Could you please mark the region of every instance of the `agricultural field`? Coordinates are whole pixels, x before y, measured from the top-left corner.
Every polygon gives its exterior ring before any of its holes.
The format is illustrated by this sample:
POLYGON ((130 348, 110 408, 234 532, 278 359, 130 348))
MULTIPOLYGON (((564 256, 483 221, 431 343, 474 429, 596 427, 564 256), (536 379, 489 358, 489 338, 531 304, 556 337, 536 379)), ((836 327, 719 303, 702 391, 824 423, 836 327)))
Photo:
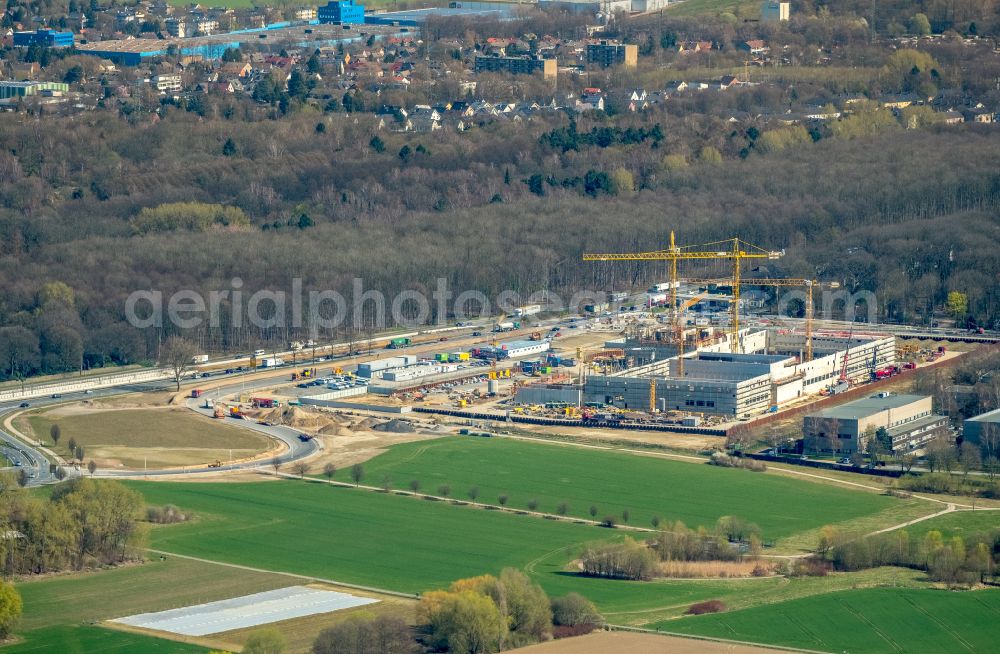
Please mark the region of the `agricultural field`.
POLYGON ((392 495, 295 480, 272 483, 129 483, 154 504, 171 503, 198 514, 195 522, 153 528, 150 543, 156 549, 270 570, 288 572, 385 589, 414 593, 445 585, 457 578, 498 571, 507 566, 524 567, 534 560, 556 550, 566 550, 565 561, 574 557, 582 543, 619 534, 594 527, 392 495))
POLYGON ((97 652, 113 652, 117 654, 200 654, 210 651, 206 648, 196 645, 161 639, 140 634, 90 626, 57 626, 37 631, 23 633, 21 642, 0 648, 2 654, 39 654, 57 652, 61 654, 91 654, 97 652))
POLYGON ((870 588, 824 594, 734 612, 694 617, 657 623, 652 627, 676 633, 693 634, 824 651, 865 652, 869 654, 887 654, 906 651, 918 651, 926 654, 965 651, 991 651, 995 649, 998 634, 997 617, 1000 613, 1000 591, 994 590, 955 592, 926 589, 870 588))
POLYGON ((215 460, 225 460, 249 457, 267 450, 270 446, 269 440, 259 433, 212 421, 181 408, 145 409, 111 409, 81 405, 68 405, 20 417, 14 425, 66 458, 73 458, 68 449, 70 439, 83 446, 86 460, 94 459, 101 468, 125 467, 135 469, 173 467, 206 463, 215 460), (59 424, 61 435, 58 445, 53 444, 49 428, 54 424, 59 424))
POLYGON ((164 610, 264 591, 300 583, 299 579, 282 575, 247 571, 169 556, 164 561, 154 554, 144 564, 108 570, 45 577, 20 583, 16 585, 23 598, 25 612, 20 625, 26 632, 62 625, 77 625, 140 613, 164 610))
MULTIPOLYGON (((765 540, 778 539, 829 524, 843 523, 890 510, 899 505, 899 499, 767 473, 763 474, 654 457, 495 438, 449 438, 398 445, 364 465, 366 484, 381 485, 387 476, 393 488, 408 489, 411 480, 419 480, 422 493, 438 494, 440 485, 448 485, 452 496, 466 500, 469 488, 478 487, 480 502, 496 504, 499 494, 509 495, 508 507, 527 508, 529 501, 537 500, 539 511, 555 513, 560 503, 567 503, 569 515, 590 519, 589 507, 597 506, 597 519, 609 514, 620 520, 624 510, 630 511, 630 524, 649 527, 654 515, 670 521, 681 520, 688 526, 712 526, 722 515, 735 515, 760 525, 765 540)), ((351 470, 340 470, 336 478, 349 482, 351 470)))
POLYGON ((592 599, 600 609, 626 624, 641 624, 682 614, 690 603, 725 595, 733 606, 746 605, 749 597, 771 602, 850 586, 854 583, 912 585, 921 572, 876 571, 789 582, 781 578, 718 580, 662 580, 639 582, 586 578, 574 574, 572 563, 586 542, 624 536, 626 532, 441 502, 295 480, 266 484, 241 483, 201 484, 130 482, 153 504, 173 503, 198 515, 193 523, 154 527, 151 535, 152 547, 169 552, 390 590, 416 593, 445 585, 456 578, 498 571, 507 565, 522 568, 554 596, 576 591, 592 599))

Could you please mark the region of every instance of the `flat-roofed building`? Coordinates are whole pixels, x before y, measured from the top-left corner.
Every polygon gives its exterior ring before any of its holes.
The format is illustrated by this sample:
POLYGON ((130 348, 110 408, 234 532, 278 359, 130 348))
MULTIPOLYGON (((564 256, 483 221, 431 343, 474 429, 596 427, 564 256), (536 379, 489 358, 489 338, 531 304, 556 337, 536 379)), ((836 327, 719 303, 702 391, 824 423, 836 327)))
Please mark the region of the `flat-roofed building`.
POLYGON ((546 79, 554 79, 557 74, 557 62, 553 59, 545 59, 535 56, 512 56, 508 57, 496 56, 475 56, 475 72, 503 72, 513 74, 533 74, 540 71, 546 79))
POLYGON ((986 444, 995 455, 1000 447, 1000 408, 965 420, 963 424, 962 442, 968 442, 982 446, 986 444))
POLYGON ((891 439, 893 453, 906 453, 920 450, 928 443, 938 437, 947 437, 951 435, 947 417, 934 414, 931 396, 881 393, 817 412, 804 418, 805 452, 846 455, 865 450, 869 439, 880 429, 885 429, 891 439))
POLYGON ((597 43, 588 43, 586 51, 586 57, 587 63, 604 67, 623 65, 628 68, 635 68, 637 64, 637 44, 623 44, 616 41, 601 40, 597 43))

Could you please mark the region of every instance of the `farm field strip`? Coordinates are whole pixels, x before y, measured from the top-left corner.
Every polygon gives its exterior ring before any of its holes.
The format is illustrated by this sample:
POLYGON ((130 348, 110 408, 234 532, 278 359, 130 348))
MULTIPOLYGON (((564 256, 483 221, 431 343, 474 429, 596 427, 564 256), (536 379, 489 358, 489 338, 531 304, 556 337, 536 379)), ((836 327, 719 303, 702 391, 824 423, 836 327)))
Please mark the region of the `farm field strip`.
POLYGON ((996 626, 1000 610, 1000 590, 969 591, 958 593, 941 590, 869 588, 823 594, 744 610, 656 623, 652 627, 676 633, 724 637, 751 642, 828 651, 864 651, 870 654, 888 654, 905 651, 949 654, 959 651, 990 651, 995 649, 998 631, 996 626))
MULTIPOLYGON (((364 465, 367 480, 388 480, 392 488, 405 489, 416 479, 424 491, 437 494, 439 486, 447 485, 452 496, 465 498, 471 486, 479 490, 479 502, 496 503, 500 494, 509 496, 508 506, 527 510, 535 500, 539 511, 553 513, 565 502, 568 515, 590 519, 590 506, 595 506, 597 520, 608 514, 621 521, 624 510, 630 512, 629 524, 649 526, 653 516, 711 527, 722 515, 735 515, 760 525, 765 539, 775 539, 829 524, 844 522, 891 508, 898 499, 775 475, 754 473, 609 450, 594 450, 554 444, 498 439, 451 438, 395 446, 364 465)), ((342 469, 335 478, 347 482, 351 471, 342 469)))

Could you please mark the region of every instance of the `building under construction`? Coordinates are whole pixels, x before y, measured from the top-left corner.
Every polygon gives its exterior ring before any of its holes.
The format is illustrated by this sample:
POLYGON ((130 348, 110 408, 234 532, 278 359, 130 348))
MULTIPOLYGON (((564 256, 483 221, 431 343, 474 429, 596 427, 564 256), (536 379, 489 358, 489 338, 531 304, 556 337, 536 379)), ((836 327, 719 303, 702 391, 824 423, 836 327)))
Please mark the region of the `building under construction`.
POLYGON ((681 411, 742 417, 760 414, 807 396, 830 392, 853 382, 867 381, 874 378, 875 372, 896 364, 895 337, 879 335, 813 335, 814 358, 809 362, 800 355, 806 348, 806 336, 777 330, 745 329, 739 332, 740 352, 732 352, 729 333, 714 334, 707 344, 685 353, 681 363, 676 346, 626 339, 614 345, 642 360, 642 364, 619 371, 588 376, 584 385, 584 402, 612 405, 623 409, 665 411, 681 411))

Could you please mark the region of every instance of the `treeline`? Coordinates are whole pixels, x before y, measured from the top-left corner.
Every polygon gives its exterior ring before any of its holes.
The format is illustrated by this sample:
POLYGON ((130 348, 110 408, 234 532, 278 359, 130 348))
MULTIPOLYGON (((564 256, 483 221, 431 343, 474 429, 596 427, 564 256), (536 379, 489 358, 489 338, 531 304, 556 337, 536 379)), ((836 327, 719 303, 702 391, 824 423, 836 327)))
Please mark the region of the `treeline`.
POLYGON ((882 566, 902 566, 926 571, 930 579, 951 585, 980 583, 995 572, 998 561, 996 556, 1000 551, 1000 528, 990 532, 945 538, 939 530, 929 530, 919 538, 904 530, 855 538, 832 527, 824 527, 818 549, 821 558, 832 563, 837 570, 852 571, 882 566))
POLYGON ((723 516, 716 524, 713 531, 700 526, 695 529, 689 528, 680 521, 661 525, 655 537, 649 541, 651 547, 663 561, 731 561, 738 560, 745 556, 757 557, 761 554, 763 547, 761 532, 757 525, 734 516, 723 516))
POLYGON ((415 626, 396 614, 386 613, 354 615, 321 632, 312 645, 312 654, 411 654, 428 651, 461 654, 487 654, 516 648, 546 640, 585 634, 603 625, 605 621, 589 600, 575 593, 552 599, 523 573, 515 568, 505 568, 498 576, 484 575, 455 581, 445 590, 433 590, 422 594, 416 612, 415 626))
POLYGON ((589 145, 605 148, 615 145, 634 145, 643 143, 650 139, 652 148, 658 147, 664 139, 664 134, 659 122, 650 128, 631 126, 623 128, 612 126, 592 127, 588 133, 579 133, 576 120, 571 118, 568 126, 555 129, 542 135, 539 141, 551 148, 560 150, 564 153, 571 150, 578 151, 581 145, 589 145))
POLYGON ((80 478, 55 486, 48 497, 39 497, 19 487, 10 474, 0 477, 0 561, 3 577, 81 569, 116 564, 141 557, 147 532, 140 520, 143 516, 143 500, 139 494, 116 482, 80 478))
MULTIPOLYGON (((124 298, 137 289, 159 290, 168 298, 176 290, 225 291, 239 277, 247 294, 263 289, 289 291, 294 277, 307 289, 335 290, 351 298, 354 277, 391 297, 405 288, 430 293, 440 275, 456 293, 474 288, 494 297, 507 289, 526 295, 545 288, 567 296, 576 289, 642 288, 662 277, 662 269, 642 262, 582 263, 584 251, 644 251, 664 246, 665 234, 675 228, 683 245, 736 236, 772 249, 786 248, 786 257, 769 265, 770 276, 806 276, 839 281, 847 291, 872 291, 878 300, 875 318, 928 323, 953 289, 968 294, 968 311, 978 324, 994 327, 1000 319, 1000 288, 993 281, 1000 270, 995 214, 1000 203, 1000 135, 986 128, 891 130, 856 139, 831 138, 741 159, 740 155, 763 130, 704 116, 580 116, 578 134, 602 133, 603 128, 646 130, 646 143, 561 151, 541 142, 542 135, 570 127, 564 116, 487 127, 465 134, 410 135, 379 132, 371 117, 298 113, 265 124, 229 120, 222 105, 204 119, 168 107, 159 122, 135 124, 100 112, 68 121, 49 117, 44 126, 17 113, 0 117, 0 286, 0 377, 11 378, 156 359, 159 344, 174 328, 137 330, 124 322, 124 298), (653 149, 647 119, 662 124, 663 141, 653 149), (378 153, 370 144, 377 134, 385 147, 378 153)), ((232 314, 233 304, 225 300, 220 322, 187 330, 203 352, 231 351, 306 337, 310 325, 256 327, 232 314)), ((321 331, 320 338, 361 339, 377 322, 367 313, 364 326, 321 331)), ((684 272, 701 276, 717 271, 689 266, 684 272)))
POLYGON ((746 556, 757 558, 762 553, 763 543, 759 526, 736 516, 722 516, 711 530, 701 526, 695 529, 689 528, 680 521, 663 523, 654 518, 654 525, 657 529, 656 535, 642 543, 627 537, 623 541, 594 543, 586 546, 580 556, 580 568, 583 575, 616 579, 645 580, 658 576, 661 562, 734 561, 742 560, 746 556))
POLYGON ((600 626, 604 621, 590 602, 575 594, 553 600, 521 571, 506 567, 498 577, 486 575, 456 581, 446 590, 425 592, 417 608, 417 621, 422 641, 433 651, 463 652, 495 652, 518 647, 552 638, 554 628, 562 627, 574 634, 600 626))

